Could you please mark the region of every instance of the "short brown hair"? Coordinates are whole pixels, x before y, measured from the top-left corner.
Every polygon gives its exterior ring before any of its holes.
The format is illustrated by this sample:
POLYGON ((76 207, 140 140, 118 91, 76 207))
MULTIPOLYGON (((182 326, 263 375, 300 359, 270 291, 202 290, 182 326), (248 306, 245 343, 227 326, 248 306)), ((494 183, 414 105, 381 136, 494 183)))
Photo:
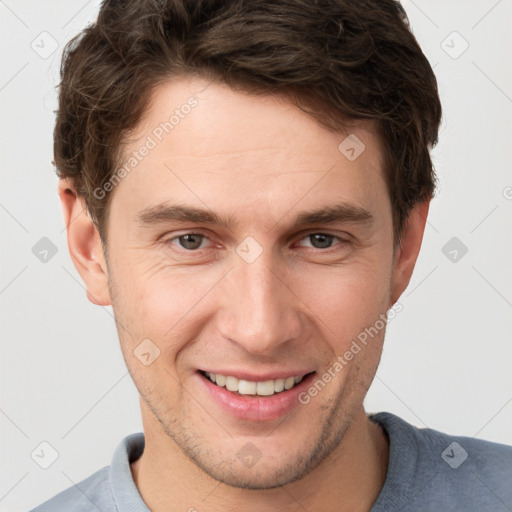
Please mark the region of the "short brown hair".
POLYGON ((106 228, 110 194, 100 198, 94 193, 109 181, 122 162, 122 148, 128 134, 141 120, 154 88, 174 76, 191 75, 224 82, 233 88, 255 94, 282 94, 330 129, 343 129, 348 121, 366 119, 374 122, 384 148, 385 174, 392 207, 395 242, 399 242, 404 221, 415 203, 432 198, 436 179, 429 151, 437 142, 441 111, 435 75, 410 29, 407 15, 398 2, 387 0, 103 0, 96 22, 86 28, 68 43, 63 54, 59 100, 54 137, 54 161, 59 178, 69 178, 78 194, 82 197, 106 247, 106 228))

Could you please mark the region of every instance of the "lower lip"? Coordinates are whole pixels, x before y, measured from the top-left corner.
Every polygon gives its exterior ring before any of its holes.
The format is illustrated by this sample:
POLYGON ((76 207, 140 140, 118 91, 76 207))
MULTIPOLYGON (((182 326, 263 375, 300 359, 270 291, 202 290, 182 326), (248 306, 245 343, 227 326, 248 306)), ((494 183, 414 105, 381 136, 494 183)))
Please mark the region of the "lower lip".
POLYGON ((308 388, 309 384, 315 374, 312 373, 306 376, 301 382, 290 389, 282 392, 267 396, 249 395, 240 395, 231 392, 224 387, 219 386, 211 382, 208 378, 197 372, 196 375, 205 387, 207 391, 216 403, 227 412, 233 416, 242 420, 257 421, 270 421, 279 419, 289 413, 298 406, 302 405, 298 399, 299 394, 308 388))

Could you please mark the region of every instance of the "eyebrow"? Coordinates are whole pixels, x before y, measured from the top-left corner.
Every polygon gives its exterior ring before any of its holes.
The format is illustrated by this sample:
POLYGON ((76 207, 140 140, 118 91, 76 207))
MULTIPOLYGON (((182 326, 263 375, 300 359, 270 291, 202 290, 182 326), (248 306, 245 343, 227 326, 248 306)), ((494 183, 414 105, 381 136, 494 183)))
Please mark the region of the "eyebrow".
MULTIPOLYGON (((212 211, 183 205, 163 203, 158 205, 146 208, 136 214, 136 222, 142 226, 149 226, 172 222, 182 222, 201 223, 220 226, 230 230, 238 226, 234 216, 225 217, 212 211)), ((312 210, 298 213, 293 224, 295 228, 308 224, 353 223, 371 225, 374 221, 374 216, 367 210, 357 205, 346 203, 335 204, 335 205, 322 207, 312 210)))

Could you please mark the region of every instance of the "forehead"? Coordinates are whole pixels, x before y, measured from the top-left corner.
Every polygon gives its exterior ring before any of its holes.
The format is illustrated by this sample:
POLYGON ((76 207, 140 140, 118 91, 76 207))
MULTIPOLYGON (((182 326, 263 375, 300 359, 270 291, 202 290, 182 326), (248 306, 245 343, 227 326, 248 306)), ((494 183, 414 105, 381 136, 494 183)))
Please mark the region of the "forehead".
POLYGON ((348 132, 332 132, 321 126, 310 116, 282 97, 254 95, 233 91, 228 85, 188 77, 166 82, 155 89, 144 117, 130 137, 124 153, 124 177, 113 190, 112 208, 122 208, 135 221, 137 212, 159 204, 178 202, 204 207, 230 215, 236 210, 238 216, 254 220, 267 216, 271 223, 294 208, 294 212, 324 203, 346 202, 365 209, 376 208, 387 199, 382 163, 382 150, 379 138, 369 123, 358 123, 348 132))

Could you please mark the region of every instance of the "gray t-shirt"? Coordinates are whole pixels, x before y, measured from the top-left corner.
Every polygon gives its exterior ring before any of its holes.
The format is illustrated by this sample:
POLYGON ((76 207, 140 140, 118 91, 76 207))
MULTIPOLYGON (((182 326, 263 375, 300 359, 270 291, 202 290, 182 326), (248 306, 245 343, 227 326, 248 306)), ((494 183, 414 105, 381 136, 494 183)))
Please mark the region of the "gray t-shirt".
MULTIPOLYGON (((435 430, 415 427, 391 413, 383 412, 369 415, 370 419, 378 423, 387 434, 390 442, 389 464, 384 485, 370 512, 452 512, 512 512, 512 447, 505 445, 472 438, 451 436, 435 430)), ((104 512, 149 512, 132 478, 129 464, 142 455, 144 447, 144 436, 142 432, 125 437, 115 450, 111 465, 103 468, 76 485, 67 489, 30 512, 80 512, 100 510, 104 512)))

